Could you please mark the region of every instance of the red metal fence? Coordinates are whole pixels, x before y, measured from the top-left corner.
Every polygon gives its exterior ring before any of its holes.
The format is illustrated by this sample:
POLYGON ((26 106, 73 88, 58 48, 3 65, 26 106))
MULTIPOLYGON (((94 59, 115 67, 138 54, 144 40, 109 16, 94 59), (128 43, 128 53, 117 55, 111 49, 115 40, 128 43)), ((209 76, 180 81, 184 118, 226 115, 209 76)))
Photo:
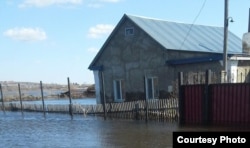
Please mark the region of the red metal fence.
POLYGON ((188 85, 181 85, 179 90, 180 122, 181 124, 190 125, 198 124, 201 125, 250 125, 250 83, 233 83, 213 84, 209 84, 209 73, 207 73, 206 84, 188 85))
POLYGON ((202 93, 204 89, 204 86, 202 85, 190 85, 187 87, 185 86, 181 89, 183 89, 183 102, 184 100, 183 109, 185 110, 183 115, 184 117, 185 123, 190 124, 197 123, 201 123, 202 121, 202 99, 203 95, 202 93))
POLYGON ((238 83, 234 84, 213 84, 209 86, 209 89, 211 97, 209 97, 209 98, 211 102, 211 120, 212 124, 250 124, 250 83, 238 83))

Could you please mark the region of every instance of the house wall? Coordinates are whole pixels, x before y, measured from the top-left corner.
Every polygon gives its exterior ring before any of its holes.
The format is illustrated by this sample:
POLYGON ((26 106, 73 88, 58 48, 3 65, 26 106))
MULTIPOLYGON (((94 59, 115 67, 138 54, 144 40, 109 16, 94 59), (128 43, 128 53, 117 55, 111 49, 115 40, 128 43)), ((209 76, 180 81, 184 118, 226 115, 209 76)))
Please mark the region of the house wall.
POLYGON ((192 52, 188 52, 169 50, 164 49, 164 48, 149 36, 145 32, 141 30, 132 22, 125 20, 116 31, 110 39, 105 46, 102 54, 96 64, 96 65, 103 65, 103 70, 105 87, 106 101, 109 102, 114 102, 114 92, 113 81, 117 79, 124 80, 125 84, 124 83, 125 88, 124 89, 126 96, 126 100, 143 99, 145 98, 144 87, 144 77, 158 77, 158 89, 161 95, 167 94, 168 89, 174 84, 177 77, 179 71, 195 71, 199 70, 203 71, 209 68, 213 69, 221 67, 220 62, 216 62, 197 64, 174 66, 170 66, 165 64, 166 60, 187 58, 203 56, 209 55, 205 53, 192 52), (134 36, 125 36, 125 27, 134 27, 134 36))
POLYGON ((235 82, 250 82, 250 68, 249 64, 250 66, 250 61, 248 60, 241 60, 239 61, 238 61, 237 76, 237 81, 235 82))
POLYGON ((100 82, 99 75, 99 71, 95 70, 93 71, 95 83, 95 89, 96 103, 99 104, 101 103, 100 88, 100 82))

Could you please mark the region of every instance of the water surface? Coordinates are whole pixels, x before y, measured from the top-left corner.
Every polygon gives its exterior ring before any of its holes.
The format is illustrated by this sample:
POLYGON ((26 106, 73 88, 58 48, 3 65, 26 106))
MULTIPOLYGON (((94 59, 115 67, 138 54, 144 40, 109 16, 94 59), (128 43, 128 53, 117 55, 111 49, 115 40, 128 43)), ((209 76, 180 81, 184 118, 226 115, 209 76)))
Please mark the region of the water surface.
MULTIPOLYGON (((52 98, 48 99, 45 99, 44 102, 47 106, 49 104, 52 105, 50 104, 56 105, 60 105, 58 104, 62 105, 69 104, 69 99, 59 99, 52 98)), ((78 99, 72 99, 72 103, 75 104, 79 104, 92 105, 96 104, 96 98, 82 98, 78 99)), ((34 104, 42 104, 42 100, 38 100, 34 101, 22 101, 23 103, 34 104)), ((20 101, 12 101, 15 103, 20 103, 20 101)))
POLYGON ((50 147, 54 148, 63 147, 86 148, 84 147, 104 148, 119 147, 123 148, 156 147, 171 147, 172 143, 172 132, 177 128, 177 124, 171 123, 155 122, 145 123, 145 121, 123 120, 115 120, 109 119, 105 120, 101 117, 93 116, 73 115, 73 119, 67 114, 58 114, 51 113, 47 114, 45 119, 42 113, 26 112, 25 111, 23 117, 20 112, 5 112, 7 113, 0 112, 0 147, 20 148, 33 147, 31 148, 50 147))

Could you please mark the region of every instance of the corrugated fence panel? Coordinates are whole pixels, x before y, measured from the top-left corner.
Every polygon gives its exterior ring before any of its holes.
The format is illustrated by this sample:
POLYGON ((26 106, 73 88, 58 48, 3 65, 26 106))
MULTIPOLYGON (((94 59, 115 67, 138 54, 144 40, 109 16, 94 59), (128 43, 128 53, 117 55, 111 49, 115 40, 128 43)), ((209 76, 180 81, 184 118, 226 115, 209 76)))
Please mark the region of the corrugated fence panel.
POLYGON ((249 124, 250 122, 250 84, 246 83, 239 83, 235 84, 214 84, 210 86, 211 91, 211 108, 212 114, 211 116, 212 124, 249 124))
POLYGON ((201 124, 202 122, 202 102, 205 85, 187 85, 183 87, 184 99, 183 98, 184 104, 184 120, 185 124, 201 124))

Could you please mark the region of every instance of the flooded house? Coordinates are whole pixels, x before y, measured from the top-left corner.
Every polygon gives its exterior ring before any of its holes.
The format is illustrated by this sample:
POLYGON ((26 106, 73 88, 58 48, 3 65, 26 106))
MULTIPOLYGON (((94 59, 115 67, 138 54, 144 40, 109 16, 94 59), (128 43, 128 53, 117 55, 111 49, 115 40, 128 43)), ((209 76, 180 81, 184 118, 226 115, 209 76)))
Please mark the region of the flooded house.
MULTIPOLYGON (((153 99, 164 98, 175 89, 175 84, 178 77, 178 72, 203 71, 210 69, 219 72, 223 71, 223 46, 224 28, 220 27, 172 22, 164 20, 131 15, 124 14, 123 16, 106 41, 90 64, 89 69, 93 71, 95 82, 95 86, 97 103, 102 103, 101 94, 105 95, 106 102, 120 102, 141 99, 153 99)), ((228 33, 228 44, 227 48, 228 58, 228 70, 232 76, 230 77, 232 82, 236 80, 234 76, 239 67, 248 68, 247 74, 249 71, 249 63, 250 57, 246 56, 242 51, 242 40, 230 31, 228 33)))

